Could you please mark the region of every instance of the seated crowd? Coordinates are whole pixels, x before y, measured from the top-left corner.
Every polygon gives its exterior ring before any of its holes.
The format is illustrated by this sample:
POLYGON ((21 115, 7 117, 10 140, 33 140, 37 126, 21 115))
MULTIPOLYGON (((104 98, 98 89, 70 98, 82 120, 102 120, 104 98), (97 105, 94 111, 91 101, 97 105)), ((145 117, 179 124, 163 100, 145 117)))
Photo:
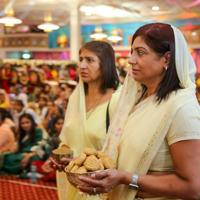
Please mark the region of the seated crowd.
POLYGON ((21 86, 11 86, 8 94, 4 89, 0 89, 0 174, 16 174, 23 178, 28 177, 27 175, 30 171, 30 167, 34 162, 37 166, 37 172, 41 174, 44 180, 55 180, 56 175, 48 159, 52 155, 52 150, 57 148, 59 144, 59 137, 64 121, 64 117, 67 107, 68 99, 71 93, 74 88, 65 88, 58 85, 54 86, 48 85, 47 84, 43 87, 35 87, 33 92, 29 93, 21 86))

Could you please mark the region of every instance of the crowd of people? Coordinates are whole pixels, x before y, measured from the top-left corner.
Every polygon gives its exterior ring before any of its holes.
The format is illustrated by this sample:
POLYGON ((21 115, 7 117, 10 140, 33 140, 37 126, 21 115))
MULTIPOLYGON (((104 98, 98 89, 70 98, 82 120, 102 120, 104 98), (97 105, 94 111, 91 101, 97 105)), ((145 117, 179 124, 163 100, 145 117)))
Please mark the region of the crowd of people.
POLYGON ((116 67, 114 51, 109 43, 101 41, 92 41, 85 44, 79 49, 79 82, 73 89, 57 85, 52 89, 50 85, 46 85, 42 88, 36 88, 28 96, 25 92, 27 88, 14 86, 16 87, 6 88, 15 93, 8 93, 1 88, 0 95, 0 130, 0 136, 2 140, 0 148, 0 173, 20 173, 29 171, 32 164, 36 164, 40 173, 44 174, 44 180, 57 179, 57 184, 59 200, 97 200, 102 198, 108 200, 123 200, 144 199, 159 200, 182 199, 200 199, 200 109, 196 93, 197 89, 195 82, 196 67, 185 40, 181 32, 176 28, 168 24, 160 23, 152 23, 140 27, 133 35, 131 47, 131 55, 129 59, 130 68, 125 78, 120 80, 120 74, 124 76, 123 69, 116 67), (90 177, 78 176, 86 185, 72 186, 64 173, 65 167, 81 153, 87 147, 92 148, 98 151, 102 151, 111 157, 116 164, 116 168, 95 173, 90 177), (59 164, 51 157, 52 149, 59 148, 69 148, 74 151, 73 158, 63 158, 59 164), (86 193, 89 196, 81 196, 79 191, 86 193))
POLYGON ((53 173, 53 169, 48 161, 48 159, 53 149, 58 147, 59 141, 59 137, 62 127, 66 110, 67 110, 68 100, 75 87, 74 85, 60 84, 55 85, 45 84, 42 86, 38 86, 34 87, 33 92, 26 92, 33 86, 24 86, 19 84, 17 85, 8 85, 8 92, 3 88, 0 89, 0 139, 1 137, 0 146, 0 174, 17 174, 23 177, 27 177, 26 175, 30 171, 30 167, 34 162, 37 166, 38 172, 42 174, 45 180, 55 180, 55 172, 53 173))

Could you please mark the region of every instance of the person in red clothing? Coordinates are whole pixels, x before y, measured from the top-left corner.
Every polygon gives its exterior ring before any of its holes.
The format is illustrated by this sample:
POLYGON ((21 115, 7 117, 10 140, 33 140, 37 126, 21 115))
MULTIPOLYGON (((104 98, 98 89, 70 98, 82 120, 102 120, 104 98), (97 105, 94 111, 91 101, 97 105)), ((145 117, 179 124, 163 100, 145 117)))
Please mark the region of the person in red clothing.
POLYGON ((70 64, 66 67, 69 69, 69 75, 72 80, 77 81, 78 81, 77 68, 76 64, 70 64))
POLYGON ((11 77, 11 72, 12 74, 11 69, 11 65, 10 63, 6 63, 4 67, 2 67, 1 72, 2 83, 2 87, 8 94, 9 92, 9 83, 8 85, 9 81, 10 77, 11 77))
POLYGON ((47 80, 51 80, 52 79, 51 70, 49 66, 45 64, 43 66, 42 64, 42 69, 45 73, 46 74, 46 78, 47 80))

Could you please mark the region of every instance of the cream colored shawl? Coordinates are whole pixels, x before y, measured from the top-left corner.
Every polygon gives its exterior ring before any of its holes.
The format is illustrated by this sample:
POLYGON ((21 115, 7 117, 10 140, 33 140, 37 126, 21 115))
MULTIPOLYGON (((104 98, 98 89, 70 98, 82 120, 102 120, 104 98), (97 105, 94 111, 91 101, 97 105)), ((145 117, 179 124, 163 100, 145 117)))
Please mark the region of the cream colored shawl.
MULTIPOLYGON (((80 79, 79 83, 72 95, 70 97, 68 106, 62 131, 61 130, 60 138, 62 142, 61 145, 64 144, 68 145, 74 152, 74 157, 76 157, 82 152, 84 148, 88 147, 96 149, 101 150, 105 141, 106 133, 106 113, 108 102, 106 102, 98 106, 92 111, 87 115, 86 111, 84 86, 82 80, 80 79)), ((57 175, 57 183, 59 198, 61 200, 71 199, 75 200, 82 199, 80 200, 87 199, 98 199, 98 197, 83 197, 78 194, 78 190, 72 186, 67 182, 66 174, 58 172, 57 175)), ((109 106, 109 113, 111 117, 111 115, 118 100, 120 93, 121 88, 120 86, 116 92, 112 96, 109 106)))
MULTIPOLYGON (((122 170, 140 174, 146 174, 153 159, 164 139, 167 132, 178 109, 188 101, 196 106, 195 87, 194 74, 195 76, 196 68, 193 59, 189 51, 185 40, 181 32, 176 28, 172 26, 175 37, 175 56, 176 68, 180 82, 182 89, 177 92, 172 92, 167 100, 163 101, 158 105, 155 100, 155 96, 154 95, 148 98, 136 106, 136 103, 141 95, 141 85, 134 80, 130 69, 127 75, 120 97, 120 99, 117 105, 110 125, 106 142, 103 149, 106 152, 117 162, 119 170, 122 170), (126 145, 119 146, 123 143, 126 144, 126 142, 130 142, 135 152, 130 152, 126 145), (135 108, 133 113, 129 116, 130 111, 133 107, 135 108)), ((127 188, 129 187, 124 185, 118 185, 110 195, 109 200, 133 200, 137 192, 127 188)))

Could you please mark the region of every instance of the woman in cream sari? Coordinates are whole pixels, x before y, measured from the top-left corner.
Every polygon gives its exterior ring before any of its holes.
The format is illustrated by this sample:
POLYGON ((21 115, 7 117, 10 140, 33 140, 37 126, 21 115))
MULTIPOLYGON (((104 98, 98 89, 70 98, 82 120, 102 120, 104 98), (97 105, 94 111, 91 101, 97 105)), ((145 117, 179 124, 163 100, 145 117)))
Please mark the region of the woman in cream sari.
POLYGON ((200 110, 195 94, 195 85, 194 76, 196 71, 196 67, 189 51, 185 40, 181 32, 177 29, 167 24, 157 23, 146 25, 138 29, 133 36, 131 52, 132 52, 129 62, 131 66, 125 81, 122 92, 111 121, 106 142, 104 146, 104 150, 108 155, 112 157, 117 164, 117 170, 113 169, 93 175, 92 179, 80 177, 80 179, 90 184, 88 187, 76 186, 81 190, 90 194, 99 193, 109 193, 109 200, 157 199, 155 200, 168 199, 200 199, 200 110))
MULTIPOLYGON (((62 131, 60 135, 61 142, 60 146, 66 146, 74 151, 74 157, 76 157, 87 147, 93 148, 97 150, 101 150, 105 142, 106 132, 106 117, 107 109, 109 109, 109 115, 111 116, 120 94, 119 80, 116 69, 114 51, 110 44, 104 42, 95 41, 86 43, 80 50, 79 53, 80 65, 79 63, 80 79, 78 86, 70 97, 68 106, 62 131)), ((59 199, 70 200, 97 199, 99 197, 85 197, 80 195, 78 190, 68 183, 64 172, 59 172, 57 174, 57 180, 59 199)), ((64 166, 56 165, 57 169, 62 171, 64 166)), ((67 163, 71 160, 67 160, 62 161, 67 163)))

